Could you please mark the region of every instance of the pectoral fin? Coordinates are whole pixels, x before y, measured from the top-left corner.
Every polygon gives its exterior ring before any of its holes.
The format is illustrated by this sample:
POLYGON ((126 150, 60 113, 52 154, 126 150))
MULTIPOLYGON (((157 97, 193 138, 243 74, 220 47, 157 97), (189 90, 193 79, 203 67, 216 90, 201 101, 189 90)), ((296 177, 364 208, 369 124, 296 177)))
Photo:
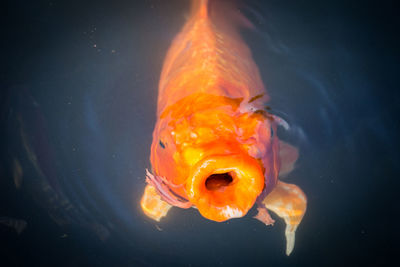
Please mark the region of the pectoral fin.
POLYGON ((158 221, 167 214, 169 210, 172 206, 166 202, 161 199, 155 188, 151 185, 146 185, 141 201, 141 207, 144 213, 149 217, 157 221, 158 221))
POLYGON ((277 185, 273 191, 262 201, 266 208, 276 213, 279 217, 283 218, 286 224, 285 235, 287 244, 286 249, 286 254, 289 255, 292 251, 294 247, 295 239, 295 232, 303 217, 305 213, 307 201, 304 192, 297 186, 293 184, 289 184, 279 181, 278 181, 277 185))
POLYGON ((281 165, 279 174, 280 176, 284 176, 289 173, 294 169, 295 162, 297 161, 299 155, 298 150, 297 148, 285 142, 281 141, 279 141, 279 154, 281 165))

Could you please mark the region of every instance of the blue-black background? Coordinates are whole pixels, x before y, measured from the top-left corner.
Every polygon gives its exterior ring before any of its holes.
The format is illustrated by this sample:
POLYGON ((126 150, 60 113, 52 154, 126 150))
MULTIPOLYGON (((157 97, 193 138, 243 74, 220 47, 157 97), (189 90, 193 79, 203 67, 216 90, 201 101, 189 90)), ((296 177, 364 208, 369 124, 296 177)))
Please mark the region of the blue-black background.
POLYGON ((300 186, 308 197, 308 211, 297 231, 295 248, 290 258, 285 255, 284 224, 279 219, 273 227, 267 227, 248 216, 223 223, 212 222, 201 217, 196 210, 174 210, 158 224, 144 217, 138 205, 144 185, 144 169, 150 167, 148 158, 155 118, 158 80, 164 56, 172 39, 181 28, 188 13, 189 0, 143 1, 11 1, 2 3, 0 55, 1 114, 0 216, 27 221, 27 228, 19 235, 9 227, 0 224, 0 266, 256 266, 371 265, 394 264, 399 248, 398 214, 399 163, 397 134, 399 127, 399 59, 398 16, 394 1, 245 1, 240 10, 256 25, 256 31, 243 31, 244 38, 251 49, 271 99, 270 106, 293 126, 291 131, 277 134, 300 148, 300 157, 295 170, 285 179, 300 186), (18 189, 15 185, 15 179, 23 179, 18 189))

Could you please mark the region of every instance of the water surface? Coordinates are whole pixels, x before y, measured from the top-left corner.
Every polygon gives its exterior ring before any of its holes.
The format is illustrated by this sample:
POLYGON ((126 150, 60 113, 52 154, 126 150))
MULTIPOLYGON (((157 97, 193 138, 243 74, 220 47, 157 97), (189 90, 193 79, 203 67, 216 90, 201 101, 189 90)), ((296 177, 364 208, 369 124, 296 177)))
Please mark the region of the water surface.
POLYGON ((0 224, 2 260, 12 265, 75 266, 159 266, 169 264, 175 266, 213 266, 350 265, 366 263, 379 264, 389 263, 399 248, 395 216, 399 166, 397 131, 399 127, 398 54, 397 21, 392 3, 387 1, 377 4, 354 1, 247 1, 242 10, 256 26, 256 31, 242 33, 252 51, 271 99, 269 106, 291 124, 291 131, 279 130, 278 135, 299 147, 300 156, 296 169, 285 179, 300 186, 308 196, 308 210, 297 232, 295 249, 290 257, 285 256, 284 223, 278 219, 274 227, 267 227, 248 216, 222 223, 212 222, 200 216, 196 210, 174 209, 158 224, 142 215, 139 202, 145 183, 144 179, 145 169, 149 167, 149 153, 155 117, 158 81, 164 56, 172 39, 184 23, 189 1, 150 1, 136 1, 71 3, 67 1, 44 1, 8 3, 2 47, 3 65, 1 71, 2 100, 1 111, 2 141, 0 215, 27 221, 27 228, 20 235, 0 224))

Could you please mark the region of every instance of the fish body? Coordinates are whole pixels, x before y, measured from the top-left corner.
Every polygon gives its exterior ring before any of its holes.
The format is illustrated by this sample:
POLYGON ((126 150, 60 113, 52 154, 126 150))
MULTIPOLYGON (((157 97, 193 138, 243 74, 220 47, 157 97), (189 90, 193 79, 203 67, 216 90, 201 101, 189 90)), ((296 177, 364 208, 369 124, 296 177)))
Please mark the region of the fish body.
MULTIPOLYGON (((219 222, 244 216, 257 203, 259 213, 256 218, 268 225, 274 223, 268 213, 267 208, 283 217, 296 209, 296 223, 285 220, 287 224, 297 226, 305 212, 305 195, 297 186, 281 183, 278 178, 282 163, 293 164, 297 158, 290 157, 290 163, 280 156, 281 143, 275 133, 281 120, 265 111, 265 104, 269 99, 250 51, 238 33, 237 28, 239 23, 250 24, 232 8, 227 8, 226 18, 213 14, 219 10, 204 0, 193 0, 191 15, 182 30, 174 40, 167 54, 162 71, 159 86, 157 120, 153 134, 150 159, 152 167, 152 172, 147 171, 147 184, 141 203, 141 207, 146 215, 156 220, 160 220, 172 206, 183 208, 196 207, 205 218, 219 222), (303 199, 299 208, 293 202, 300 194, 303 199)), ((285 145, 285 154, 296 155, 297 150, 289 145, 285 145)), ((287 241, 294 244, 294 231, 293 227, 288 231, 293 233, 293 240, 287 241)))

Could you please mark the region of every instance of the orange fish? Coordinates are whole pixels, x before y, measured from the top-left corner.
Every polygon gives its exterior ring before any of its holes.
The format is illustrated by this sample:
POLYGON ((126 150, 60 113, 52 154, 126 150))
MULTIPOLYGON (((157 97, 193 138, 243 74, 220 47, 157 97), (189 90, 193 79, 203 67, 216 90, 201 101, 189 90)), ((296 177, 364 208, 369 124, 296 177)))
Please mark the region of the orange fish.
POLYGON ((147 171, 147 184, 141 202, 141 207, 147 216, 158 221, 167 214, 172 206, 183 208, 195 207, 205 218, 219 222, 244 216, 256 203, 258 212, 255 218, 268 225, 275 223, 267 211, 271 210, 284 220, 286 224, 285 236, 287 241, 286 254, 289 255, 293 249, 296 229, 303 217, 306 209, 306 196, 298 186, 278 181, 279 173, 290 172, 298 156, 297 149, 279 140, 276 134, 278 125, 288 127, 285 121, 267 112, 265 105, 269 99, 250 51, 237 31, 238 24, 246 24, 250 27, 250 23, 233 8, 226 8, 223 15, 219 14, 221 3, 217 1, 210 3, 206 0, 193 0, 191 14, 183 28, 172 43, 165 60, 159 85, 157 120, 153 134, 153 141, 151 147, 151 157, 152 173, 147 171))

